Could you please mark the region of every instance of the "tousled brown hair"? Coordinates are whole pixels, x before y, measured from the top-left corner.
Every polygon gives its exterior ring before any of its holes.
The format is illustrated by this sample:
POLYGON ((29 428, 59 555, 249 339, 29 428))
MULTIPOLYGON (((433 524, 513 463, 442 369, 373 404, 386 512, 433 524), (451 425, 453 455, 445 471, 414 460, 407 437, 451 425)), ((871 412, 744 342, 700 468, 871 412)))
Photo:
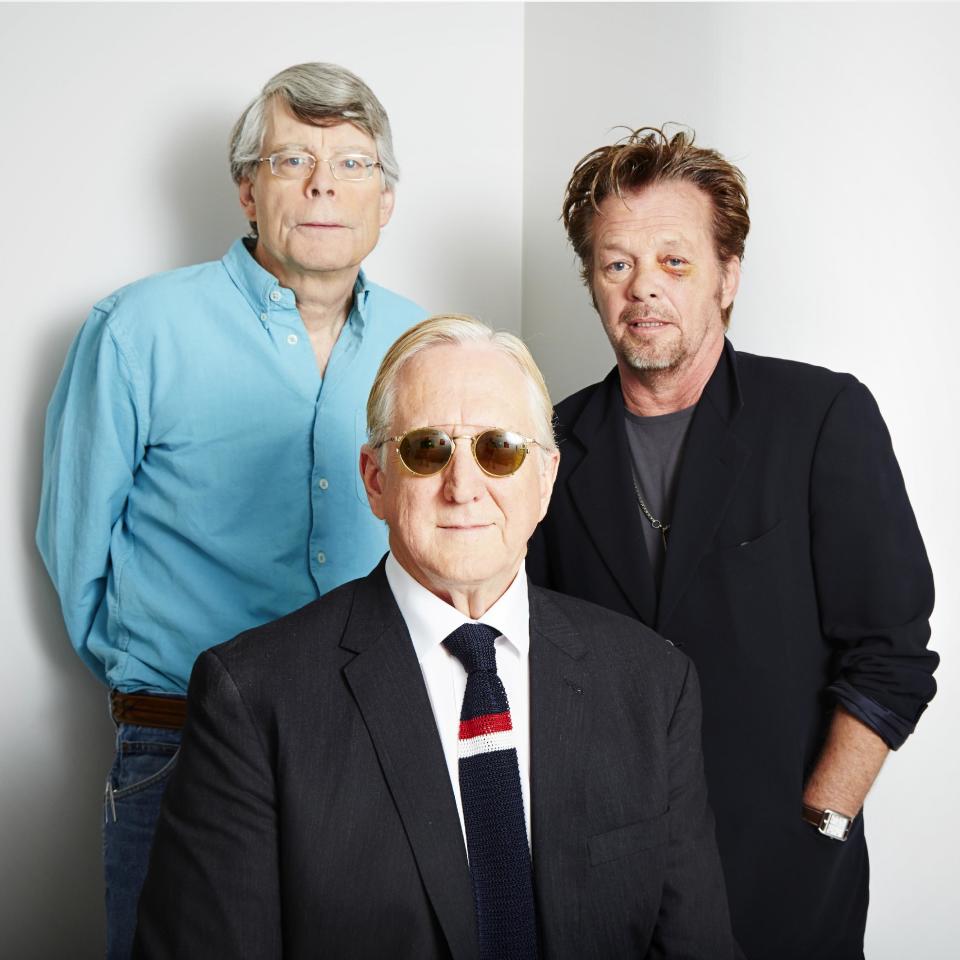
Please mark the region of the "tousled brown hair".
MULTIPOLYGON (((742 172, 716 151, 694 145, 694 131, 682 129, 668 137, 664 128, 641 127, 615 143, 593 150, 578 162, 567 186, 563 203, 562 220, 573 248, 581 262, 581 277, 591 291, 593 224, 601 202, 612 194, 620 196, 663 182, 686 182, 703 190, 711 202, 713 210, 713 236, 718 260, 722 263, 735 256, 742 261, 750 222, 745 178, 742 172)), ((724 327, 728 326, 733 304, 723 311, 724 327)))

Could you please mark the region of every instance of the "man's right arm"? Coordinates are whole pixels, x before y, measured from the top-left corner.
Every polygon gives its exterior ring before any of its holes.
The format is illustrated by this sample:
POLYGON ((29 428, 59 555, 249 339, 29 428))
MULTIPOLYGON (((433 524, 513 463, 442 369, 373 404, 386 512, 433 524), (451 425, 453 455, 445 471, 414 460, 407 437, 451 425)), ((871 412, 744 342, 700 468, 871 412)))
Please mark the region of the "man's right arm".
POLYGON ((110 562, 110 543, 113 529, 120 519, 144 449, 145 425, 140 410, 144 404, 137 394, 136 362, 110 329, 108 313, 95 307, 75 339, 48 408, 43 453, 43 480, 36 543, 59 595, 68 633, 81 658, 101 680, 105 680, 103 663, 94 648, 106 639, 104 599, 110 562))

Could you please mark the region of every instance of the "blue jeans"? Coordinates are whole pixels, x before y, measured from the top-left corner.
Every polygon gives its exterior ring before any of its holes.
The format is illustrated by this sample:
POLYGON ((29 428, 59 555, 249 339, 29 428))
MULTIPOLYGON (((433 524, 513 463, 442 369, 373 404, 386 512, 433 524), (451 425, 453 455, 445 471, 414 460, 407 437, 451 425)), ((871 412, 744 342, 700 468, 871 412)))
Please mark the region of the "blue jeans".
POLYGON ((107 960, 129 960, 134 935, 138 900, 146 875, 152 841, 167 780, 175 764, 180 741, 180 731, 123 724, 118 724, 116 738, 116 755, 105 787, 103 845, 107 923, 107 960))

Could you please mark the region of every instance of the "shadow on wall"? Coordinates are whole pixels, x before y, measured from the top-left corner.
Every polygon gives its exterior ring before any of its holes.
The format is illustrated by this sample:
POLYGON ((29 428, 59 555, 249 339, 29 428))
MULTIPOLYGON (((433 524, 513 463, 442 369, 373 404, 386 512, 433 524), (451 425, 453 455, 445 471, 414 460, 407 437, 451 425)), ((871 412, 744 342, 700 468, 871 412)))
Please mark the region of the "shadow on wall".
POLYGON ((100 958, 104 952, 103 890, 100 849, 103 787, 112 756, 113 727, 107 712, 105 691, 76 656, 67 638, 57 596, 34 543, 40 485, 43 429, 46 407, 77 325, 75 316, 54 326, 33 361, 35 368, 25 380, 30 386, 18 457, 21 555, 28 567, 25 579, 32 637, 46 659, 45 688, 32 691, 34 728, 22 730, 23 752, 13 767, 23 774, 5 783, 4 826, 9 832, 6 874, 18 882, 5 884, 3 911, 9 913, 0 925, 4 933, 3 954, 21 960, 49 960, 54 957, 100 958), (53 769, 38 771, 30 764, 35 742, 50 742, 46 756, 57 758, 53 769))
POLYGON ((167 235, 171 238, 172 262, 182 266, 221 258, 236 238, 249 232, 247 223, 240 208, 237 189, 229 173, 229 133, 236 118, 222 111, 203 116, 187 116, 179 130, 171 132, 170 162, 165 168, 169 176, 157 187, 170 201, 169 208, 172 218, 167 235))
MULTIPOLYGON (((22 747, 12 766, 22 774, 4 782, 4 830, 8 832, 5 894, 0 912, 4 956, 33 960, 102 958, 106 949, 102 868, 102 796, 113 752, 113 726, 108 713, 106 692, 76 656, 65 633, 59 602, 34 542, 41 479, 42 441, 46 408, 70 345, 91 304, 80 304, 68 319, 48 325, 49 332, 33 359, 26 381, 30 387, 17 462, 20 524, 18 533, 24 564, 31 635, 47 663, 42 688, 31 692, 37 729, 22 730, 22 747), (57 759, 52 768, 36 773, 36 753, 57 759)), ((246 228, 228 168, 228 138, 233 118, 221 114, 207 117, 187 116, 179 130, 171 131, 168 176, 155 186, 168 201, 168 222, 154 225, 161 244, 156 269, 218 259, 246 228)), ((105 289, 96 291, 98 297, 112 292, 105 289)))

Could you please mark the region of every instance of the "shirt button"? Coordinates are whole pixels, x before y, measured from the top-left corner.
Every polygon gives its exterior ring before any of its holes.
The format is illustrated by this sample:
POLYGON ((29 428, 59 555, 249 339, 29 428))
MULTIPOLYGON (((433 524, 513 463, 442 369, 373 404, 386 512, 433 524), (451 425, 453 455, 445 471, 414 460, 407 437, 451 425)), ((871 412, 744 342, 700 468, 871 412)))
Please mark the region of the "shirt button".
POLYGON ((317 561, 319 564, 323 564, 326 562, 326 558, 325 553, 321 551, 317 553, 317 561))
POLYGON ((296 345, 298 342, 298 337, 295 333, 288 334, 287 340, 288 344, 292 345, 296 345))
POLYGON ((318 482, 318 487, 322 490, 328 489, 329 484, 327 478, 321 478, 318 482))
POLYGON ((268 317, 267 313, 262 313, 261 312, 260 317, 261 322, 266 323, 268 319, 268 317))
POLYGON ((282 295, 279 290, 275 290, 270 293, 270 300, 275 303, 281 301, 282 295))

